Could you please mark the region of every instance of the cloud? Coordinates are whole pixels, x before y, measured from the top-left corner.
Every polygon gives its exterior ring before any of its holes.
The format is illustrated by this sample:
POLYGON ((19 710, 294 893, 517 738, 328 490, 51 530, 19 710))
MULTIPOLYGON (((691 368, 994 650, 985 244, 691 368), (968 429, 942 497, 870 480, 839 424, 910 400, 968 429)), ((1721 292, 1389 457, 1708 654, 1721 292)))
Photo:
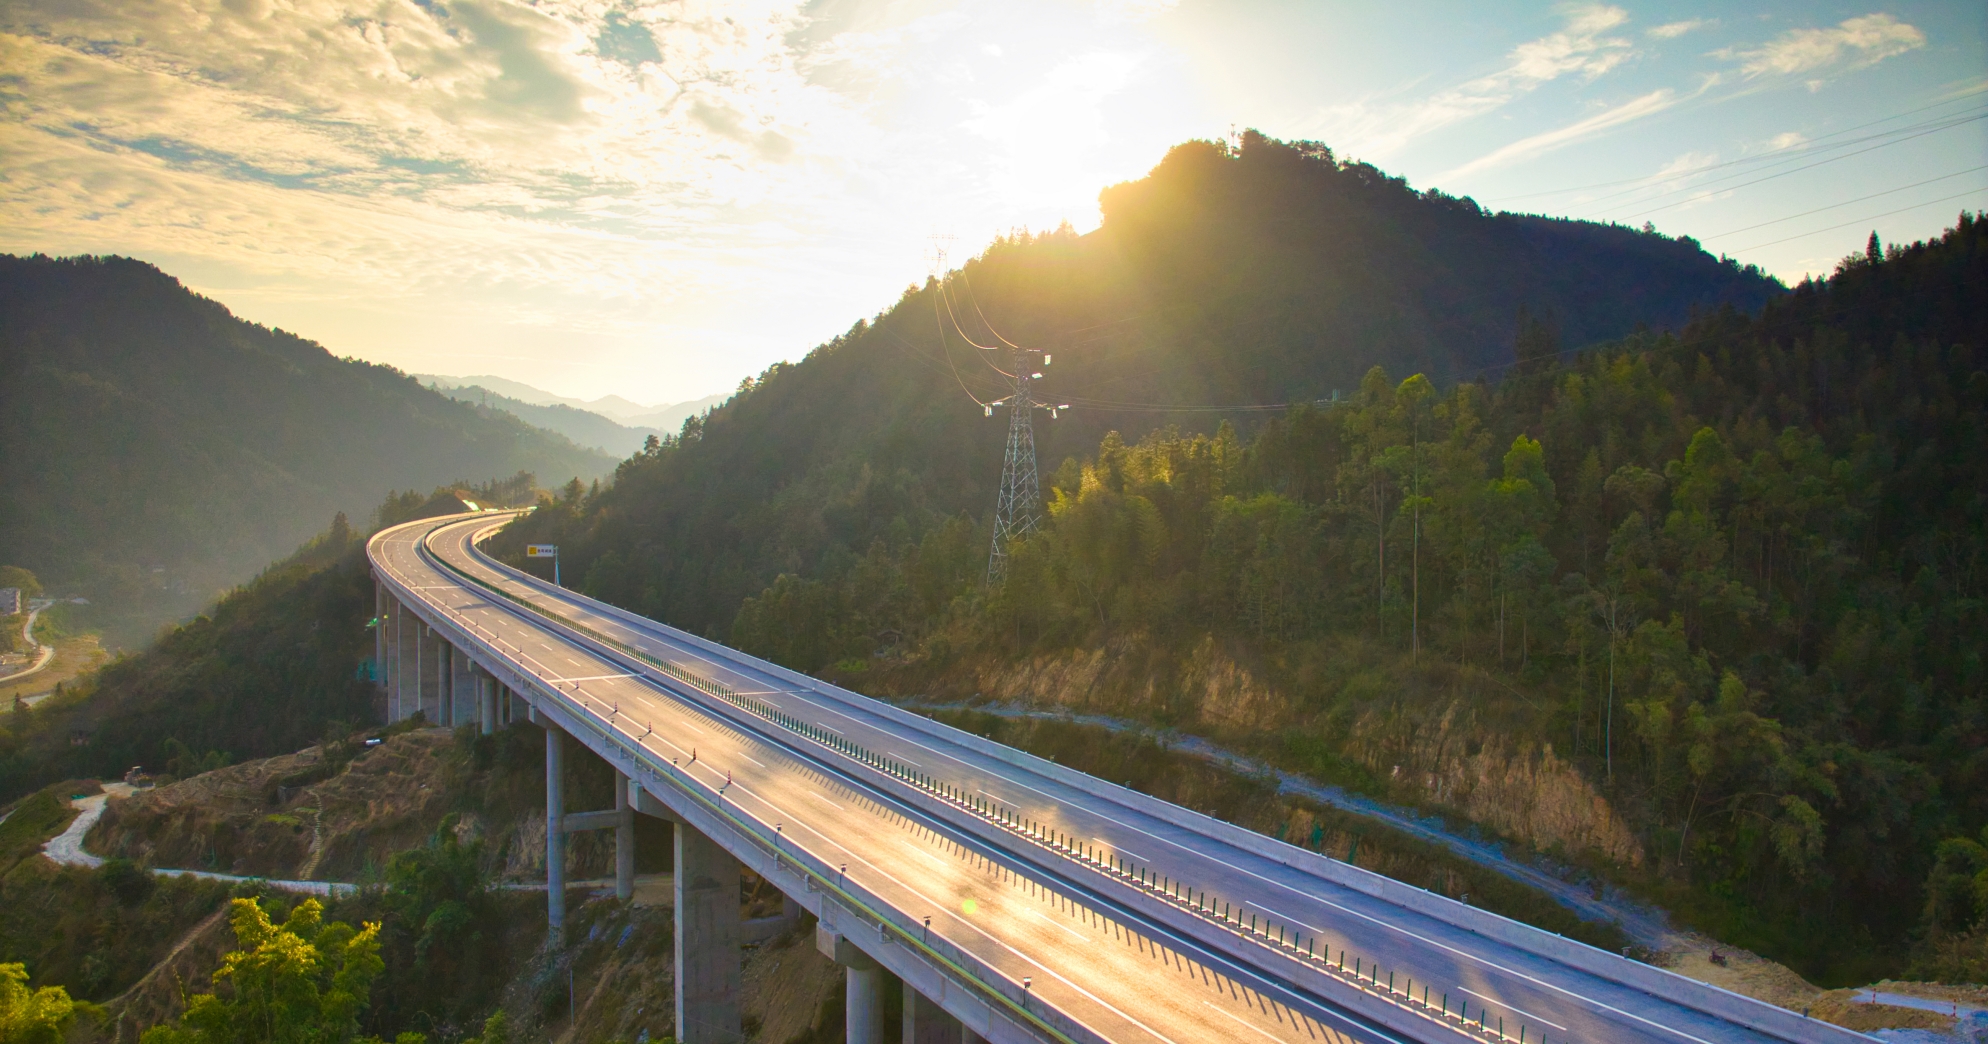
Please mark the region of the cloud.
POLYGON ((1492 112, 1547 83, 1568 76, 1590 83, 1635 55, 1630 40, 1609 34, 1629 21, 1628 13, 1619 7, 1590 4, 1568 9, 1564 29, 1521 44, 1508 53, 1505 64, 1494 72, 1406 105, 1372 105, 1362 102, 1325 110, 1318 121, 1333 139, 1344 143, 1344 151, 1378 159, 1435 130, 1492 112))
POLYGON ((1882 12, 1848 19, 1833 28, 1792 30, 1753 50, 1723 50, 1716 55, 1739 60, 1742 74, 1750 79, 1768 75, 1799 75, 1842 65, 1856 69, 1926 46, 1925 32, 1882 12))
POLYGON ((1646 30, 1647 35, 1660 39, 1673 39, 1697 30, 1716 24, 1716 20, 1706 19, 1691 19, 1662 24, 1646 30))
POLYGON ((1545 153, 1672 107, 1681 99, 1671 88, 1662 88, 1566 126, 1532 136, 1510 144, 1437 176, 1436 181, 1453 180, 1484 170, 1507 165, 1545 153))

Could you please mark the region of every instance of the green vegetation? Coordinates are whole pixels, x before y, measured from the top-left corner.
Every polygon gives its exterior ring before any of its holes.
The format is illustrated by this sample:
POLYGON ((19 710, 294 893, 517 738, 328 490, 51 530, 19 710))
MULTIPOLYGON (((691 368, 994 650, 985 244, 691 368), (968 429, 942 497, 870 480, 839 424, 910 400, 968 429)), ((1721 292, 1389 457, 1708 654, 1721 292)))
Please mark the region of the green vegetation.
MULTIPOLYGON (((1688 245, 1618 229, 1536 222, 1414 196, 1304 147, 1248 140, 1239 153, 1185 146, 1144 182, 1107 191, 1105 228, 1090 237, 1015 238, 970 265, 949 291, 1001 320, 1005 336, 1055 349, 1058 379, 1145 385, 1111 395, 1152 404, 1310 397, 1354 358, 1324 345, 1298 352, 1286 331, 1352 331, 1367 353, 1441 378, 1475 362, 1390 338, 1353 301, 1310 283, 1348 242, 1387 280, 1368 289, 1391 304, 1443 285, 1466 316, 1480 286, 1531 311, 1518 322, 1517 365, 1503 380, 1394 379, 1375 366, 1335 403, 1297 405, 1253 431, 1161 428, 1133 442, 1103 431, 1072 447, 1081 420, 1042 424, 1048 505, 1044 528, 1016 546, 1005 586, 981 587, 998 434, 970 437, 937 355, 933 285, 794 366, 776 368, 705 420, 623 464, 609 489, 569 491, 498 542, 554 541, 587 592, 879 693, 972 695, 1024 662, 1051 672, 1017 688, 1211 734, 1282 764, 1403 800, 1446 805, 1469 766, 1519 780, 1508 800, 1451 805, 1621 876, 1715 936, 1777 957, 1827 983, 1898 972, 1927 930, 1924 889, 1941 841, 1988 825, 1982 547, 1988 547, 1988 309, 1984 225, 1971 215, 1934 243, 1864 251, 1753 315, 1708 308, 1673 332, 1642 331, 1570 358, 1557 345, 1606 329, 1496 281, 1467 279, 1509 226, 1621 251, 1581 266, 1592 299, 1630 301, 1611 287, 1667 284, 1648 267, 1688 245), (1195 316, 1188 342, 1140 320, 1143 348, 1060 333, 1138 312, 1102 289, 1106 244, 1169 314, 1195 316), (1419 277, 1396 252, 1419 226, 1447 245, 1442 278, 1419 277), (1512 802, 1537 797, 1581 823, 1562 837, 1531 832, 1512 802), (1043 694, 1058 666, 1082 678, 1043 694), (1320 245, 1321 213, 1347 231, 1320 245)), ((1699 272, 1743 302, 1746 273, 1710 264, 1699 272)))
POLYGON ((0 963, 0 1044, 56 1044, 67 1039, 67 1033, 76 1013, 76 1006, 61 987, 42 987, 31 991, 27 986, 28 976, 24 963, 0 963))
POLYGON ((509 417, 448 400, 393 369, 335 357, 314 342, 239 320, 149 265, 125 258, 0 257, 0 445, 34 448, 0 457, 0 545, 14 564, 33 570, 57 592, 84 594, 112 646, 140 646, 161 624, 193 612, 301 542, 336 511, 355 511, 391 487, 429 488, 454 477, 531 471, 562 477, 605 473, 612 459, 509 417))
POLYGON ((322 922, 322 904, 311 898, 297 905, 279 925, 255 898, 234 899, 230 922, 239 947, 225 955, 214 975, 218 992, 193 996, 177 1025, 152 1027, 141 1036, 143 1044, 330 1044, 355 1040, 372 983, 386 967, 379 954, 378 924, 368 924, 357 930, 342 922, 322 922))

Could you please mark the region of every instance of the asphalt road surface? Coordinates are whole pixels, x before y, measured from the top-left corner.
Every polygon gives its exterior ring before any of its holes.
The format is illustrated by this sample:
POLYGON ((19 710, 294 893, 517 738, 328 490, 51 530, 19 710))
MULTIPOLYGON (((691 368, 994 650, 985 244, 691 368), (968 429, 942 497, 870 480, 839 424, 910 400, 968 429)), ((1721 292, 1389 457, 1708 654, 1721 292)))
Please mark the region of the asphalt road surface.
POLYGON ((1113 1042, 1486 1040, 1501 1026, 1510 1040, 1714 1044, 1774 1038, 1529 953, 1285 864, 963 744, 938 727, 912 728, 865 707, 866 701, 804 689, 742 657, 727 656, 660 624, 636 618, 496 563, 475 550, 474 539, 502 523, 487 516, 390 532, 376 548, 376 562, 450 616, 659 758, 669 759, 721 795, 739 817, 777 828, 784 844, 804 850, 890 903, 912 923, 929 916, 931 933, 973 953, 1016 983, 1028 976, 1030 1002, 1058 1008, 1113 1042), (938 780, 982 810, 1057 840, 1055 849, 1014 834, 1006 843, 977 836, 870 778, 846 772, 775 722, 741 723, 704 700, 637 673, 629 660, 593 650, 529 613, 461 579, 451 567, 653 657, 677 665, 938 780), (1470 1031, 1431 1017, 1413 1037, 1379 1027, 1334 1005, 1350 986, 1321 981, 1314 963, 1288 947, 1297 946, 1375 978, 1369 989, 1466 1012, 1470 1031), (1209 914, 1193 931, 1162 924, 1129 898, 1140 889, 1103 868, 1134 867, 1209 914))

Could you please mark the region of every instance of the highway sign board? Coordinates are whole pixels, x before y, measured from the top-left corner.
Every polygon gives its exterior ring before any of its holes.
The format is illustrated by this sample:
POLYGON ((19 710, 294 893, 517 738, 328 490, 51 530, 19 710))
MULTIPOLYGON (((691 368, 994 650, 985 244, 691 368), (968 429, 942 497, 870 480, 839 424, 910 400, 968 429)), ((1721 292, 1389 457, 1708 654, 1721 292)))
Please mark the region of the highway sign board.
POLYGON ((539 558, 543 557, 552 558, 557 558, 557 546, 548 544, 532 544, 526 546, 526 557, 531 558, 539 558))

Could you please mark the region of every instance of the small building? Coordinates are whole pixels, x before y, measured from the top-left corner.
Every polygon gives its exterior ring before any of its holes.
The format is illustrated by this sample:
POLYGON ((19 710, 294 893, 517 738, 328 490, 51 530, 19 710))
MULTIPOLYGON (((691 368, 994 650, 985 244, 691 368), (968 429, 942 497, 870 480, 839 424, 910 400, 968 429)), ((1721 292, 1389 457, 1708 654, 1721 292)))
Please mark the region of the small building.
POLYGON ((24 602, 21 589, 17 587, 0 588, 0 616, 9 616, 18 614, 24 611, 24 602))

